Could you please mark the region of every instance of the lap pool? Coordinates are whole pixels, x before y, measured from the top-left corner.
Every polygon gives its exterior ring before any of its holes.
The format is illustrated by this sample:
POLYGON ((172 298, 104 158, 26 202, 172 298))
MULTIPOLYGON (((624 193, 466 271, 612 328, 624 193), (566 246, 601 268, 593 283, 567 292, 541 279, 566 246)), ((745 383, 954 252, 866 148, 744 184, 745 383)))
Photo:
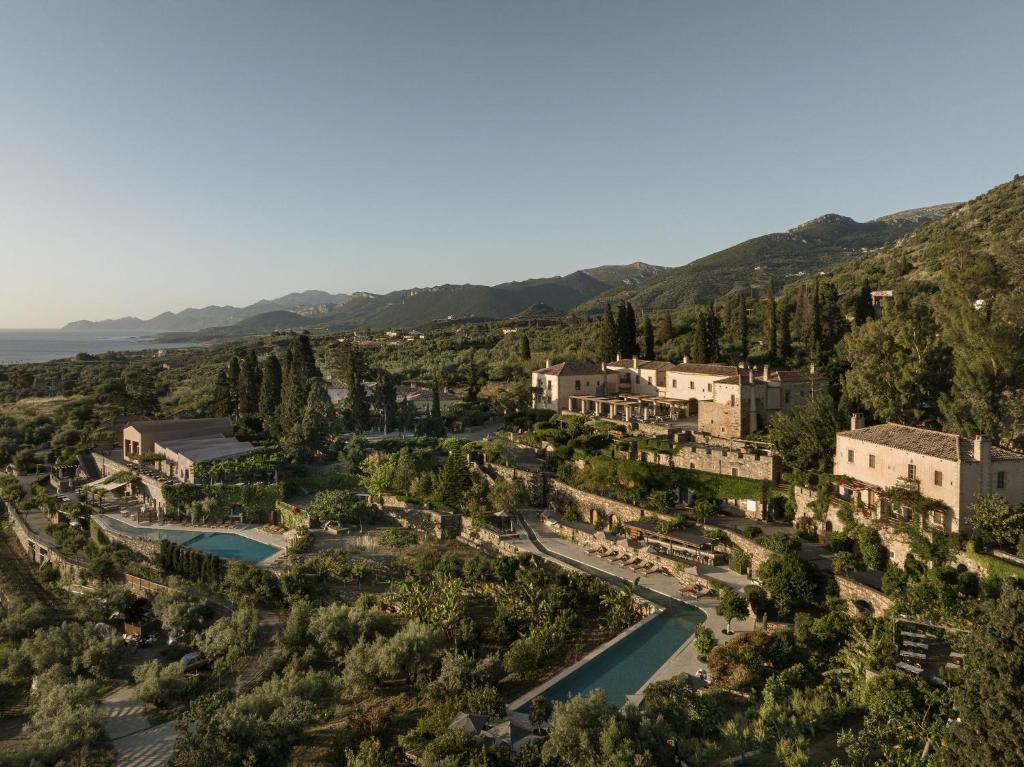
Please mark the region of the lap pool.
MULTIPOLYGON (((645 624, 545 689, 538 689, 537 693, 552 701, 566 701, 574 696, 585 694, 599 688, 603 690, 610 704, 616 707, 624 706, 628 696, 636 692, 681 646, 695 632, 695 627, 707 618, 699 609, 674 604, 645 624)), ((516 710, 528 714, 529 706, 528 700, 516 710)))
POLYGON ((150 540, 167 540, 187 548, 212 554, 227 559, 253 563, 262 561, 279 552, 280 548, 240 535, 223 532, 201 532, 184 530, 149 528, 129 525, 109 516, 98 517, 100 524, 115 532, 134 537, 150 540))

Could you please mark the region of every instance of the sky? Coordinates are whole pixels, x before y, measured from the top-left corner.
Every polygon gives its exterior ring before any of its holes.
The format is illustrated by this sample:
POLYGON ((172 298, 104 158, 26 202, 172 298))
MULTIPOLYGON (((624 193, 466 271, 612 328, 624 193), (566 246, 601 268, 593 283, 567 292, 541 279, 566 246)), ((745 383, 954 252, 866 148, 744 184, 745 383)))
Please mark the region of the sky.
POLYGON ((1024 3, 755 1, 371 0, 364 2, 142 2, 7 0, 0 4, 0 328, 56 327, 70 320, 152 315, 189 306, 247 303, 305 289, 378 292, 444 283, 496 283, 637 260, 674 267, 753 236, 786 229, 829 211, 864 220, 907 208, 969 199, 1022 171, 1024 59, 1019 47, 1024 3))

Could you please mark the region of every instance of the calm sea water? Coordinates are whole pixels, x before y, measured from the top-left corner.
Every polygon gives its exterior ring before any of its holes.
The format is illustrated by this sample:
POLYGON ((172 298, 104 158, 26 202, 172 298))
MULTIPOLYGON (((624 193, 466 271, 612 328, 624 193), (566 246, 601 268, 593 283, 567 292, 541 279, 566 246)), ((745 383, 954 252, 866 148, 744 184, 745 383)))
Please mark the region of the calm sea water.
POLYGON ((27 362, 42 362, 50 360, 72 357, 81 352, 96 354, 111 351, 136 351, 149 349, 185 347, 192 345, 187 343, 157 343, 150 338, 124 332, 110 331, 106 332, 53 330, 0 330, 0 365, 27 362))

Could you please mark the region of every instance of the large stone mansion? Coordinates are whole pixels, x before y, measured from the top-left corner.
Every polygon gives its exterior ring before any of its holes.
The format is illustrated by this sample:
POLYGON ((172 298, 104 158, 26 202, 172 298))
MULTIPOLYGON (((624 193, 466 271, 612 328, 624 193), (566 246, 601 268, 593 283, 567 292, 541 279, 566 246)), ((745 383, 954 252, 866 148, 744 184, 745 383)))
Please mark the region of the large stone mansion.
POLYGON ((651 422, 671 424, 723 439, 743 439, 764 429, 775 415, 795 408, 828 385, 825 378, 812 372, 773 370, 768 366, 748 367, 737 365, 692 363, 685 357, 681 363, 638 359, 634 357, 606 363, 563 362, 532 372, 534 407, 630 422, 651 422))

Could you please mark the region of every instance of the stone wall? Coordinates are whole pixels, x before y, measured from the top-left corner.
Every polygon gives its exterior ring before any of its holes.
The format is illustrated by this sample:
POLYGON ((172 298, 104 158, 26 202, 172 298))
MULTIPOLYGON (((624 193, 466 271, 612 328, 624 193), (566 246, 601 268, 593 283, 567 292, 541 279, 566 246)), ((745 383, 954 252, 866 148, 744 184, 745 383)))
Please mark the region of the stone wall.
POLYGON ((112 530, 103 526, 94 520, 90 520, 90 534, 94 536, 101 534, 108 540, 137 553, 151 561, 155 562, 159 556, 160 546, 159 542, 129 535, 112 530))
MULTIPOLYGON (((793 489, 797 509, 794 521, 798 522, 802 519, 811 519, 819 530, 824 532, 845 531, 848 525, 840 518, 841 505, 833 499, 823 520, 815 520, 813 505, 817 491, 799 486, 793 489)), ((889 551, 889 560, 902 568, 910 551, 910 543, 907 537, 888 525, 875 523, 867 519, 856 519, 857 523, 871 526, 877 530, 882 542, 889 551)))
POLYGON ((652 451, 640 451, 641 461, 685 469, 697 470, 722 475, 777 482, 781 473, 781 462, 777 456, 764 454, 759 451, 745 451, 741 449, 715 446, 700 445, 695 443, 684 443, 676 447, 675 454, 660 453, 652 451))
POLYGON ((15 535, 23 549, 32 561, 38 565, 49 564, 60 572, 74 580, 79 580, 81 571, 89 564, 86 560, 68 555, 61 552, 49 541, 33 533, 17 511, 12 510, 9 514, 15 535))
POLYGON ((440 539, 454 539, 462 533, 462 518, 458 515, 447 512, 438 511, 416 505, 390 495, 383 495, 382 500, 382 511, 401 526, 428 532, 434 537, 440 539))
POLYGON ((579 510, 584 521, 593 524, 599 520, 610 524, 616 522, 637 521, 649 515, 644 509, 578 489, 558 480, 551 478, 549 482, 549 495, 553 494, 565 500, 571 501, 579 510))
POLYGON ((641 552, 635 547, 628 545, 626 536, 617 536, 604 533, 600 538, 594 533, 550 520, 545 525, 558 536, 586 547, 610 547, 661 567, 676 578, 685 587, 699 585, 709 589, 713 586, 712 581, 700 575, 698 566, 680 567, 681 563, 669 558, 663 557, 652 551, 641 552))

